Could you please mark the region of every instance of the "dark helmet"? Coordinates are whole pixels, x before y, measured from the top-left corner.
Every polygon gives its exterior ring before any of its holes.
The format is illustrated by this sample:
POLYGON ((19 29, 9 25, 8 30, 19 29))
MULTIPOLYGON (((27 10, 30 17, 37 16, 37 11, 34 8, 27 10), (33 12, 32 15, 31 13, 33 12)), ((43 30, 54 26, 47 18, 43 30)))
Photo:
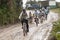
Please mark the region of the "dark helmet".
POLYGON ((24 14, 26 11, 24 8, 23 10, 24 14))
POLYGON ((30 14, 32 13, 30 12, 29 12, 30 14))

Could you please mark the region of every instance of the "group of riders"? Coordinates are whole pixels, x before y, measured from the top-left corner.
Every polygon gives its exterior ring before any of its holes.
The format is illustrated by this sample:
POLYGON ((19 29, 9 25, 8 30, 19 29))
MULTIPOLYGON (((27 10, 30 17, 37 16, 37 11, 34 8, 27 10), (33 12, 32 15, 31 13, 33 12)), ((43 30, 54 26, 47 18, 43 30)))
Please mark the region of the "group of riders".
POLYGON ((27 13, 25 8, 24 10, 23 8, 23 10, 19 17, 20 20, 22 25, 23 33, 24 36, 27 35, 28 31, 29 33, 29 23, 32 23, 33 21, 33 19, 36 24, 37 27, 39 23, 43 23, 43 20, 47 20, 47 17, 49 13, 49 8, 47 7, 42 7, 42 8, 38 10, 36 9, 35 8, 33 15, 31 11, 29 13, 29 18, 27 13))

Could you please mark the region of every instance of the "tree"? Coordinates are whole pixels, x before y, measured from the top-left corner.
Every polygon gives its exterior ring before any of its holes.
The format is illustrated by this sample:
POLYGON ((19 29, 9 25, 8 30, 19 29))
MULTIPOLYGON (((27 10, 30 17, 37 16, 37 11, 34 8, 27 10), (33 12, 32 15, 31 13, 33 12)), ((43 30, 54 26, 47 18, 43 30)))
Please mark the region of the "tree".
POLYGON ((0 0, 0 25, 2 25, 6 24, 4 25, 9 24, 13 24, 17 22, 18 21, 18 17, 22 9, 22 0, 0 0))

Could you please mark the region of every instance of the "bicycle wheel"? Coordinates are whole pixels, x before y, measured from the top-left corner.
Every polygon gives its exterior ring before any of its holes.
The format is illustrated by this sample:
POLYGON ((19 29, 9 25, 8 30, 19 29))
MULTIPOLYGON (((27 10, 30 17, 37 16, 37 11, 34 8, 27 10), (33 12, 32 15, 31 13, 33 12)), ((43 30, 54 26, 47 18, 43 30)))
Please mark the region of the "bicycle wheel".
POLYGON ((38 26, 38 23, 36 21, 36 26, 38 26))
POLYGON ((27 30, 26 23, 23 23, 23 34, 24 36, 27 35, 27 30))
POLYGON ((41 17, 41 23, 43 23, 43 17, 41 17))

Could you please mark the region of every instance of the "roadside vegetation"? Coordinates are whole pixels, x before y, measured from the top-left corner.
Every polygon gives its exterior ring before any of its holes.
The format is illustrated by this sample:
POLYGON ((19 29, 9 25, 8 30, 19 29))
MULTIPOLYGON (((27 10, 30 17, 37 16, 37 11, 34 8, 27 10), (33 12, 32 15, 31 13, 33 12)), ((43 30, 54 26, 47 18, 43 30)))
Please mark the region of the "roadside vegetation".
POLYGON ((60 8, 54 8, 56 9, 51 9, 51 11, 58 13, 60 13, 60 8))
POLYGON ((20 13, 22 8, 21 9, 22 5, 22 0, 1 0, 0 3, 0 25, 4 25, 13 24, 17 22, 18 22, 18 17, 20 13))
MULTIPOLYGON (((56 38, 54 39, 60 40, 60 18, 58 20, 58 21, 53 23, 53 27, 54 25, 52 32, 51 31, 52 35, 56 38)), ((57 8, 55 9, 50 10, 59 14, 59 17, 60 17, 60 8, 57 8)))

